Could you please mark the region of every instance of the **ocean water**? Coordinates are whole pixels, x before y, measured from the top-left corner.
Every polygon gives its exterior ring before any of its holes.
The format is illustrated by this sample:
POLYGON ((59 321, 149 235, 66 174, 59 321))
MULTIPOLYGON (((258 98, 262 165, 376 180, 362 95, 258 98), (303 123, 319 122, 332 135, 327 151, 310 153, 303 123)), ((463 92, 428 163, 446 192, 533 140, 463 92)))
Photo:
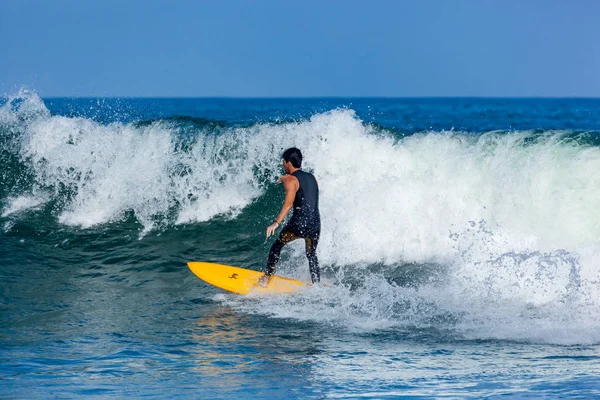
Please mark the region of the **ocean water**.
MULTIPOLYGON (((600 99, 41 99, 35 92, 23 90, 0 100, 0 398, 9 398, 319 398, 497 398, 591 398, 600 396, 600 99), (241 297, 223 292, 197 279, 186 266, 187 261, 209 261, 262 270, 271 242, 263 234, 282 204, 280 154, 290 145, 303 149, 306 169, 316 173, 321 189, 322 236, 318 251, 326 286, 309 287, 295 295, 241 297)), ((277 273, 303 280, 310 280, 301 242, 286 247, 277 273)))

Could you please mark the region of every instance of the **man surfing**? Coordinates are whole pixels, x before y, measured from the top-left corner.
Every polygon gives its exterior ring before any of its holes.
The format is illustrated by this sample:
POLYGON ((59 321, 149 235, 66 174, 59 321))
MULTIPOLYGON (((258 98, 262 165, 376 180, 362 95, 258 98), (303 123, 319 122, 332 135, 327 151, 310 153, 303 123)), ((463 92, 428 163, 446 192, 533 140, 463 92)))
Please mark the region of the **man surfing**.
POLYGON ((283 153, 282 164, 286 174, 278 179, 278 183, 282 182, 285 190, 285 198, 284 203, 274 223, 269 226, 266 231, 267 238, 274 234, 289 212, 293 207, 293 214, 290 220, 282 229, 275 243, 271 247, 264 276, 259 281, 260 286, 266 286, 271 275, 275 272, 275 268, 280 258, 280 253, 283 246, 292 241, 301 238, 305 240, 307 258, 312 282, 316 283, 320 281, 320 273, 316 251, 320 234, 319 194, 318 183, 312 174, 302 171, 302 154, 298 148, 289 148, 283 153))

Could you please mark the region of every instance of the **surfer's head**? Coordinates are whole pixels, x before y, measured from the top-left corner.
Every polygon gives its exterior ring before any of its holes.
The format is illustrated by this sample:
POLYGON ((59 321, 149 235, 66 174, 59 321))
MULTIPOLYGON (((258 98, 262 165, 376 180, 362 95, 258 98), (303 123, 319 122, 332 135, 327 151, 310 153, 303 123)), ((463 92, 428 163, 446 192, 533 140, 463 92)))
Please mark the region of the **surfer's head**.
POLYGON ((285 150, 282 157, 283 161, 283 166, 287 173, 289 173, 290 167, 297 168, 301 168, 302 160, 302 155, 301 151, 297 148, 293 147, 285 150))

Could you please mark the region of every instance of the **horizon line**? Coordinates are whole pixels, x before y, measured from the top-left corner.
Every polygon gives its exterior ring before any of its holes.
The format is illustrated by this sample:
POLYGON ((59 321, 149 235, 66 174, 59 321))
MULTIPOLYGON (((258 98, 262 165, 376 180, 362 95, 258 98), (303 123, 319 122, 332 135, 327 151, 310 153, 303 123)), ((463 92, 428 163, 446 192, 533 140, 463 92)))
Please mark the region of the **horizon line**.
MULTIPOLYGON (((600 99, 600 96, 442 96, 357 96, 353 95, 349 96, 141 96, 125 95, 121 96, 103 95, 86 95, 78 96, 54 95, 46 96, 38 95, 44 99, 63 99, 67 98, 74 99, 93 99, 97 98, 110 99, 214 99, 237 100, 288 100, 303 99, 307 100, 316 99, 492 99, 496 100, 505 99, 517 100, 521 99, 558 100, 595 100, 600 99)), ((6 94, 2 94, 1 97, 10 97, 6 94)))

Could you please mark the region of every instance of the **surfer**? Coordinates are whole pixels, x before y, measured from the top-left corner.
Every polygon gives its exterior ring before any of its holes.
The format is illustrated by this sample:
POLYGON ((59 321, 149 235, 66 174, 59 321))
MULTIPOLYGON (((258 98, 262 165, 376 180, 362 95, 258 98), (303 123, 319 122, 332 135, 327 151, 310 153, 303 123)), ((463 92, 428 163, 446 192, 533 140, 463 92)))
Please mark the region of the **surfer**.
POLYGON ((305 240, 306 255, 308 259, 312 283, 320 282, 320 271, 316 251, 320 234, 319 194, 318 183, 312 174, 302 171, 302 155, 300 150, 296 148, 289 148, 283 153, 282 164, 286 174, 278 179, 277 183, 283 183, 285 191, 285 200, 280 212, 272 224, 266 230, 267 238, 274 234, 289 212, 293 208, 293 214, 290 220, 282 229, 276 241, 271 247, 264 276, 259 280, 262 287, 267 285, 269 277, 275 272, 275 268, 280 258, 280 253, 283 246, 292 241, 301 238, 305 240))

